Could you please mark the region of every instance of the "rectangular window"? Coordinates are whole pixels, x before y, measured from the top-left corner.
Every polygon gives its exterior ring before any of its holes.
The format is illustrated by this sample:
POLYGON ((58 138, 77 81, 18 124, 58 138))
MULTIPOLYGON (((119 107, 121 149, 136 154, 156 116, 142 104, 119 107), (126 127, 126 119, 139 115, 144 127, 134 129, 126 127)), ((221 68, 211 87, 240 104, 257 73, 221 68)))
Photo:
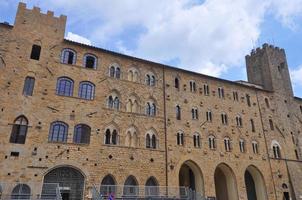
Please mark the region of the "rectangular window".
POLYGON ((41 46, 37 45, 33 45, 32 48, 31 54, 30 58, 35 60, 39 60, 40 56, 41 48, 41 46))
POLYGON ((300 106, 300 111, 302 115, 302 106, 300 106))
POLYGON ((209 86, 206 84, 204 84, 204 95, 208 96, 209 94, 209 86))
POLYGON ((219 98, 224 98, 224 89, 220 87, 218 89, 218 94, 219 98))
POLYGON ((15 157, 19 157, 19 152, 11 152, 10 156, 15 157))
POLYGON ((24 84, 23 93, 23 95, 28 96, 32 96, 35 82, 35 79, 32 77, 26 77, 24 84))
POLYGON ((250 107, 251 105, 250 98, 249 94, 246 94, 247 105, 250 107))
POLYGON ((239 100, 238 96, 238 92, 234 91, 233 94, 233 99, 234 101, 238 101, 239 100))
POLYGON ((297 150, 295 150, 296 159, 299 160, 299 155, 297 150))
POLYGON ((252 132, 255 132, 255 127, 253 119, 250 119, 252 132))

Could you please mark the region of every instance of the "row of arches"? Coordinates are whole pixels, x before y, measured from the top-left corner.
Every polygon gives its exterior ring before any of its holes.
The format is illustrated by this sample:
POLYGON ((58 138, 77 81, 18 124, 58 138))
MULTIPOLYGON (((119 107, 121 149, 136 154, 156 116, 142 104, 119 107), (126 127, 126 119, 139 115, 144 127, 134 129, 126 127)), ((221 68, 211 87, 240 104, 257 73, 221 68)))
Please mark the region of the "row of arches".
MULTIPOLYGON (((216 168, 214 172, 214 179, 216 198, 218 200, 239 200, 237 187, 237 183, 235 175, 231 167, 224 163, 220 163, 216 168)), ((258 168, 253 165, 249 165, 242 176, 244 180, 246 190, 246 194, 249 200, 268 200, 267 195, 265 182, 262 174, 258 168)), ((200 169, 196 163, 190 160, 188 160, 181 165, 179 172, 179 185, 191 188, 204 196, 204 182, 203 175, 200 169)))

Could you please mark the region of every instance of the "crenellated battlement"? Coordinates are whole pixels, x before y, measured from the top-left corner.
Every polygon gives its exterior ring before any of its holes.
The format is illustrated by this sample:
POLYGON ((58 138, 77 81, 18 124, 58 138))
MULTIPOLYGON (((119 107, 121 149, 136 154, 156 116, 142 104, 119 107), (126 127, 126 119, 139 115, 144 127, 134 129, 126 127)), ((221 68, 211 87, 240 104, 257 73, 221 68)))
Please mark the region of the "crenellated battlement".
POLYGON ((65 15, 61 15, 57 17, 55 16, 53 11, 47 11, 47 13, 42 13, 40 8, 38 7, 34 7, 31 9, 27 8, 25 3, 19 3, 16 17, 14 27, 16 35, 17 34, 21 34, 25 32, 27 33, 31 33, 35 32, 35 34, 48 35, 49 37, 64 38, 66 22, 67 18, 65 15))
POLYGON ((256 49, 252 49, 250 54, 248 55, 246 55, 246 57, 247 59, 251 57, 251 56, 255 56, 263 54, 266 50, 273 50, 281 53, 285 53, 284 49, 282 48, 277 47, 273 45, 266 43, 265 43, 261 46, 263 47, 257 47, 256 49))

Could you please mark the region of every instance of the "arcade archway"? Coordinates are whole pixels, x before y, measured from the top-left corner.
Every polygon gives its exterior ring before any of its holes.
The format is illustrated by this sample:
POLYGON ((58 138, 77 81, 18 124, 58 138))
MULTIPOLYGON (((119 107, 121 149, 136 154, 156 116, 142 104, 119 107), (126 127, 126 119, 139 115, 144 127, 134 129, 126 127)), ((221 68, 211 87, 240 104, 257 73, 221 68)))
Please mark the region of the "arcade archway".
POLYGON ((44 177, 44 183, 58 183, 59 185, 62 198, 62 200, 81 200, 83 199, 84 187, 84 177, 82 173, 78 170, 71 167, 63 166, 65 167, 59 167, 52 170, 47 173, 44 177))
POLYGON ((179 186, 184 186, 189 188, 201 194, 202 196, 204 193, 204 185, 203 176, 201 171, 197 164, 192 161, 187 161, 182 164, 182 165, 179 172, 179 186))
POLYGON ((214 176, 216 195, 216 199, 219 200, 238 200, 238 194, 236 180, 233 172, 231 168, 225 164, 220 164, 216 167, 214 176))
POLYGON ((248 200, 267 200, 266 188, 265 185, 263 177, 260 171, 254 166, 249 166, 246 170, 244 175, 245 179, 246 190, 247 194, 248 200))

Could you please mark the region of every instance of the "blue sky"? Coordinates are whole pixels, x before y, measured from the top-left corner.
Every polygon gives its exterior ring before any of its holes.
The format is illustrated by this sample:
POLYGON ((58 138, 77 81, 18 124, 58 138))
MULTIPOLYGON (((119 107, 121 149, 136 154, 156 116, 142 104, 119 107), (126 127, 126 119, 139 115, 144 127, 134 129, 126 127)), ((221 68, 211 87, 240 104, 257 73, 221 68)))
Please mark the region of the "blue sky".
MULTIPOLYGON (((70 39, 147 59, 206 74, 231 80, 246 80, 245 55, 249 53, 252 48, 260 46, 264 43, 270 43, 285 49, 296 96, 302 97, 302 58, 301 54, 302 42, 301 38, 302 32, 302 0, 164 0, 129 0, 125 1, 115 0, 31 0, 24 0, 30 9, 35 5, 42 8, 42 13, 52 9, 57 16, 63 14, 68 16, 66 37, 70 39)), ((18 2, 14 0, 0 0, 0 21, 6 21, 13 24, 18 2)))

